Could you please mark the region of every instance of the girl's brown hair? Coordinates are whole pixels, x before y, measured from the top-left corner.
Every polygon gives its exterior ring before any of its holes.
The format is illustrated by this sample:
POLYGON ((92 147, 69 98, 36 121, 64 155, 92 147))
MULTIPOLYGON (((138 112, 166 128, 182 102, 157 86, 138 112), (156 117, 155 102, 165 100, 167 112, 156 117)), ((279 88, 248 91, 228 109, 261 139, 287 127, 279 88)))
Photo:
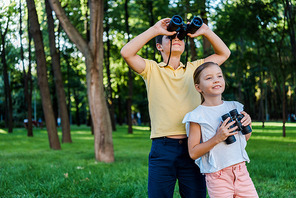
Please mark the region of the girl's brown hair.
MULTIPOLYGON (((215 65, 220 66, 216 63, 212 62, 206 62, 204 63, 197 68, 196 69, 193 75, 194 84, 198 84, 200 83, 200 79, 201 73, 202 71, 210 66, 215 65)), ((201 102, 202 104, 205 100, 201 92, 201 102)))

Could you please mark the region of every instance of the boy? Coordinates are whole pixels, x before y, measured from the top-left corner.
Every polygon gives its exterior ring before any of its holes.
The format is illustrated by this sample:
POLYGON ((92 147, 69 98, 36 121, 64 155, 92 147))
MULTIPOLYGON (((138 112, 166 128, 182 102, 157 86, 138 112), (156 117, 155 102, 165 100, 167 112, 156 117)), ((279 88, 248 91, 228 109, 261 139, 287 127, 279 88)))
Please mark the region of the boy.
POLYGON ((121 54, 129 66, 137 73, 142 76, 146 84, 151 122, 151 134, 152 144, 149 156, 148 193, 148 197, 173 197, 174 189, 177 178, 178 179, 180 195, 183 197, 206 197, 206 190, 204 176, 200 174, 199 168, 195 164, 188 154, 187 138, 185 128, 181 121, 186 113, 191 111, 197 107, 200 103, 200 94, 195 91, 192 75, 195 69, 204 62, 214 62, 220 65, 230 56, 230 51, 220 38, 204 24, 193 34, 187 34, 193 38, 202 35, 206 37, 213 46, 215 53, 207 58, 187 63, 185 67, 180 61, 181 56, 185 48, 185 44, 183 40, 179 40, 177 36, 170 41, 171 36, 177 34, 166 30, 171 18, 166 18, 159 21, 153 26, 133 39, 122 48, 121 54), (136 53, 154 37, 158 37, 156 46, 163 58, 163 62, 157 64, 155 61, 144 59, 136 53))

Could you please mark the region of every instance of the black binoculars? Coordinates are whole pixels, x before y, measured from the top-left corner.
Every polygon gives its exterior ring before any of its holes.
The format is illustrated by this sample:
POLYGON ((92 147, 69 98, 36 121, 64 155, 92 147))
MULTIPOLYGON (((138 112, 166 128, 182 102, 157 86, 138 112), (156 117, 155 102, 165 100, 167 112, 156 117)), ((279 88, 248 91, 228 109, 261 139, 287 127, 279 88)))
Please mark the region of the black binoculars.
POLYGON ((171 31, 175 31, 178 33, 170 37, 170 39, 172 39, 176 37, 177 35, 178 39, 183 40, 186 36, 189 33, 193 34, 194 33, 202 26, 203 22, 204 21, 200 18, 195 16, 192 20, 190 24, 185 24, 183 21, 182 17, 178 15, 174 15, 171 19, 169 24, 167 28, 168 31, 173 32, 171 31))
MULTIPOLYGON (((245 135, 252 132, 252 130, 250 126, 243 126, 241 122, 241 121, 244 116, 244 115, 238 113, 237 109, 234 109, 230 111, 230 112, 223 115, 222 116, 222 120, 224 121, 229 117, 230 117, 230 121, 229 119, 228 123, 234 121, 236 122, 229 128, 232 128, 236 126, 238 127, 237 130, 233 131, 233 132, 237 131, 241 131, 243 135, 245 135)), ((228 136, 228 138, 224 141, 228 144, 231 144, 235 142, 236 141, 236 137, 235 139, 234 135, 230 135, 232 136, 228 136)))

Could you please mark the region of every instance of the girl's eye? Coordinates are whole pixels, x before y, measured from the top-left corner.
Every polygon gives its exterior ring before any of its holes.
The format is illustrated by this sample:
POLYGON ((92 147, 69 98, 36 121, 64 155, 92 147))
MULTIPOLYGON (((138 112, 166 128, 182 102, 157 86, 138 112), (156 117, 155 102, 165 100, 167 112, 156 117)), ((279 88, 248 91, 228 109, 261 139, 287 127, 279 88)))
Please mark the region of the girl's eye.
POLYGON ((206 80, 208 80, 212 79, 212 77, 207 77, 206 80))
POLYGON ((220 75, 217 77, 221 78, 224 76, 220 75))

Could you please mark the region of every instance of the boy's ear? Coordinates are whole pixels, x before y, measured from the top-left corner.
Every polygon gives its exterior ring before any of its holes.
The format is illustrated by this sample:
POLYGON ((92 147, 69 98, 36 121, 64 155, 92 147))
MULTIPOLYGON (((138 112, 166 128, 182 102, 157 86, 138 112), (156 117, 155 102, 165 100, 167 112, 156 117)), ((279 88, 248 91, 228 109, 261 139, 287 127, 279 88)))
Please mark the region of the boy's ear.
POLYGON ((162 46, 160 43, 158 43, 157 42, 156 47, 158 51, 163 51, 162 46))
POLYGON ((200 89, 198 84, 195 84, 195 89, 200 93, 202 93, 202 90, 200 89))

